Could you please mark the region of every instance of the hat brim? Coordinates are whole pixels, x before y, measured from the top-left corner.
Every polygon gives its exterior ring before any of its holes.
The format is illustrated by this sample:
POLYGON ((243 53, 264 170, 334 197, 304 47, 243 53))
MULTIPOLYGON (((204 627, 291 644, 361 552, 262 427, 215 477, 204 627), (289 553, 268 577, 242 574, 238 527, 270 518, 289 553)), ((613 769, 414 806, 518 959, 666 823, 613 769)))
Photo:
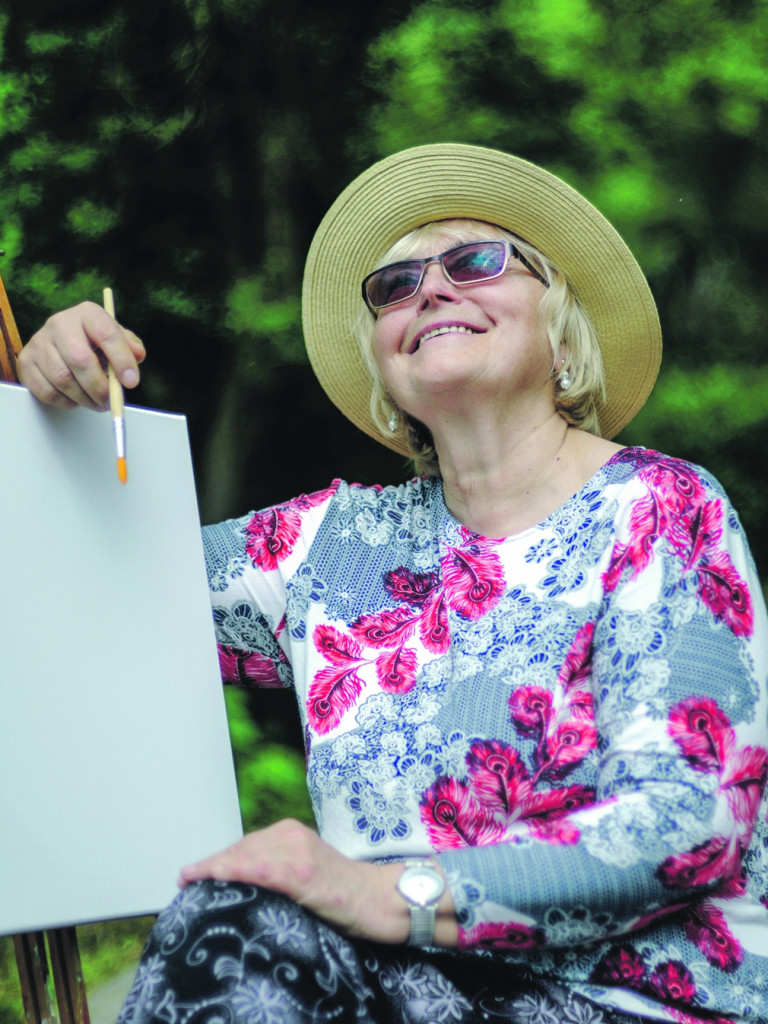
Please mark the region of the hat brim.
POLYGON ((643 273, 624 241, 597 209, 561 179, 526 160, 495 150, 462 144, 447 143, 415 147, 382 159, 354 180, 334 202, 316 232, 306 261, 302 302, 304 332, 310 361, 321 385, 337 407, 362 430, 389 448, 408 455, 403 436, 382 434, 370 413, 371 380, 352 328, 362 306, 360 283, 391 245, 405 233, 427 222, 453 218, 479 219, 504 227, 531 243, 563 270, 595 329, 604 361, 606 395, 598 410, 601 436, 611 438, 627 425, 645 403, 657 377, 661 355, 661 331, 655 304, 643 273))

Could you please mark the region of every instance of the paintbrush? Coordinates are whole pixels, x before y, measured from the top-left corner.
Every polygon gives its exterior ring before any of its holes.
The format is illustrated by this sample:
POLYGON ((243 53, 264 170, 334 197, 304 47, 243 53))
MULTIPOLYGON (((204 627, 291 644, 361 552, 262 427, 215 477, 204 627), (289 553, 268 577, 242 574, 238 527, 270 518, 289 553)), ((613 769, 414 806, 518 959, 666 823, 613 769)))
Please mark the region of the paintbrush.
MULTIPOLYGON (((112 418, 116 449, 117 473, 121 483, 125 484, 127 480, 126 437, 123 390, 116 373, 110 363, 108 367, 109 395, 110 409, 112 418)), ((115 317, 114 299, 111 287, 103 289, 103 304, 104 308, 110 316, 115 317)))

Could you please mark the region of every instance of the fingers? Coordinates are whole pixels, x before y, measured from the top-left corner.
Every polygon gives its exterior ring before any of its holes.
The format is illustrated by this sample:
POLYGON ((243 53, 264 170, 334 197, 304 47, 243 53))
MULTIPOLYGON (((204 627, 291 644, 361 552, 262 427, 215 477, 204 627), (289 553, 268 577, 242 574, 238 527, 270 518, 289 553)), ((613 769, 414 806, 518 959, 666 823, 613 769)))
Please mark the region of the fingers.
POLYGON ((63 408, 78 405, 93 409, 104 409, 108 402, 108 382, 105 367, 108 362, 114 369, 125 388, 135 387, 139 381, 139 364, 145 358, 145 350, 139 338, 121 326, 98 305, 88 302, 52 316, 40 331, 35 334, 21 352, 17 363, 20 381, 41 401, 63 408))
POLYGON ((293 820, 284 820, 266 828, 249 834, 237 843, 205 859, 182 868, 178 881, 180 887, 208 877, 221 881, 233 881, 257 884, 277 889, 297 899, 302 886, 301 875, 306 882, 307 875, 311 875, 326 846, 313 830, 293 820))
POLYGON ((380 866, 351 860, 322 840, 316 833, 297 822, 286 820, 248 835, 241 841, 213 856, 182 869, 179 880, 180 887, 204 879, 254 884, 280 892, 349 934, 386 942, 404 941, 408 933, 408 914, 405 902, 395 889, 396 876, 403 870, 400 864, 380 866))

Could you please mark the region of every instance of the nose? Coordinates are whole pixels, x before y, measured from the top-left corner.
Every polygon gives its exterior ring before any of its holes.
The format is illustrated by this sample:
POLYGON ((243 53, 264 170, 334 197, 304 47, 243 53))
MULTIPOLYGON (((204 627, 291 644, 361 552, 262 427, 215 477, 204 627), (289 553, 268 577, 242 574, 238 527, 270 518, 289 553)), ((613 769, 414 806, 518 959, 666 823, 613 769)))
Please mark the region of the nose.
POLYGON ((458 300, 457 287, 450 281, 439 260, 435 259, 426 265, 419 295, 419 302, 420 308, 426 308, 429 304, 442 301, 452 302, 458 300))

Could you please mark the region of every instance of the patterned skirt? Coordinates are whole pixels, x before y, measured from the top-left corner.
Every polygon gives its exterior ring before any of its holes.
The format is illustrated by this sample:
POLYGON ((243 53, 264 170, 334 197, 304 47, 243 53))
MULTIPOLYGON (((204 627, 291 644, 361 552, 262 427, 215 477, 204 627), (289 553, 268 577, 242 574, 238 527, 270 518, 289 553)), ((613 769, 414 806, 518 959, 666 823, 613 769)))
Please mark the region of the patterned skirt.
POLYGON ((635 1024, 643 1019, 597 1005, 550 981, 529 976, 491 956, 434 952, 349 939, 285 896, 255 886, 207 881, 190 885, 161 913, 149 938, 131 990, 116 1024, 306 1024, 310 1022, 358 1022, 362 1024, 472 1024, 483 1021, 525 1024, 635 1024))

